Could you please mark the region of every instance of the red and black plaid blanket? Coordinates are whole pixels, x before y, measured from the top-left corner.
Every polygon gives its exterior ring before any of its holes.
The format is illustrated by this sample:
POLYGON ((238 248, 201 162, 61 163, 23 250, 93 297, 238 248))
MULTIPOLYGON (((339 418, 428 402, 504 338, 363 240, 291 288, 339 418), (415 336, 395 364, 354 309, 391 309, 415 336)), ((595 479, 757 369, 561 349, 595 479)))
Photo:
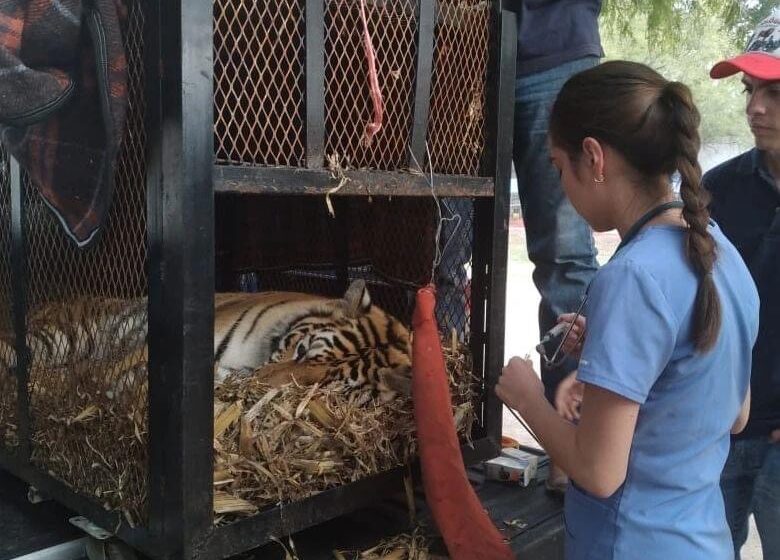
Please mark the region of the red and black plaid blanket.
POLYGON ((122 8, 118 0, 0 0, 0 137, 7 150, 18 160, 78 246, 84 246, 93 240, 110 205, 115 161, 124 128, 127 94, 127 70, 119 19, 122 8))

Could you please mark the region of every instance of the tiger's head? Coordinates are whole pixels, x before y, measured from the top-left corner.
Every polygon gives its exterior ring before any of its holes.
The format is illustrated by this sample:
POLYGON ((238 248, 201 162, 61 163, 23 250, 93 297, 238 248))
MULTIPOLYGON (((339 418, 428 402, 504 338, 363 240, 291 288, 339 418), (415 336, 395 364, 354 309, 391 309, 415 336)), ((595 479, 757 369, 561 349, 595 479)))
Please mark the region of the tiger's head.
POLYGON ((295 322, 284 337, 280 338, 278 345, 271 357, 271 362, 293 361, 300 364, 321 364, 330 366, 330 372, 325 383, 341 382, 350 390, 370 383, 384 401, 393 398, 399 393, 409 394, 411 384, 411 351, 409 330, 397 319, 373 303, 364 280, 359 279, 352 282, 342 298, 327 300, 310 314, 295 322))

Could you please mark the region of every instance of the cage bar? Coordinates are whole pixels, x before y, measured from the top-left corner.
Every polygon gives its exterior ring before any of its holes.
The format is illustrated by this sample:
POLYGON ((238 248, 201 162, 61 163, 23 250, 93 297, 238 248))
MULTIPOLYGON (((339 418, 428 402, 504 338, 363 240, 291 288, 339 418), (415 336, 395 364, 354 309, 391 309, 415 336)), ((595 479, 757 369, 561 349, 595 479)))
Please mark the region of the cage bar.
POLYGON ((453 295, 442 298, 439 320, 470 346, 477 381, 478 420, 462 456, 467 464, 496 455, 500 444, 500 404, 492 391, 503 356, 508 196, 510 179, 515 46, 514 15, 500 10, 499 3, 474 0, 366 0, 368 30, 376 52, 385 109, 383 129, 368 143, 364 129, 373 112, 368 86, 359 0, 214 0, 131 0, 123 30, 129 65, 128 123, 117 167, 115 198, 100 241, 85 252, 71 246, 26 175, 0 151, 0 283, 0 366, 0 466, 153 558, 223 558, 333 518, 400 490, 404 468, 399 466, 295 502, 264 507, 254 516, 217 526, 213 512, 214 290, 293 290, 337 296, 356 277, 365 280, 376 304, 409 324, 416 289, 430 280, 436 229, 432 187, 447 209, 460 215, 439 247, 447 259, 433 276, 453 279, 453 295), (54 310, 92 348, 88 354, 76 342, 59 342, 47 355, 35 335, 54 310), (129 314, 123 330, 114 329, 118 308, 129 314), (90 437, 89 426, 101 426, 107 440, 90 437))

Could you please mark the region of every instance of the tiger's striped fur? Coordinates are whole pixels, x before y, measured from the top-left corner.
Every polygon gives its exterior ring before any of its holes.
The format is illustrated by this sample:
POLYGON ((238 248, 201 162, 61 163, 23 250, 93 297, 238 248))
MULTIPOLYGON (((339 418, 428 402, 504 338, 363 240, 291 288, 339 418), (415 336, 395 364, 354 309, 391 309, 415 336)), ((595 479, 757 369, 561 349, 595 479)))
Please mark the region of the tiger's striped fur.
MULTIPOLYGON (((368 385, 384 400, 393 399, 398 392, 409 393, 411 367, 409 331, 397 320, 373 303, 363 280, 356 280, 349 288, 343 298, 331 299, 309 294, 288 292, 228 293, 215 295, 214 353, 215 359, 215 381, 219 383, 231 374, 256 375, 276 387, 294 380, 300 384, 337 383, 347 391, 368 385)), ((124 361, 137 372, 139 359, 146 361, 146 299, 124 300, 86 298, 78 301, 48 305, 29 315, 27 342, 32 358, 32 367, 61 367, 84 361, 124 361)), ((0 358, 5 357, 5 368, 15 367, 12 332, 1 337, 0 358)))

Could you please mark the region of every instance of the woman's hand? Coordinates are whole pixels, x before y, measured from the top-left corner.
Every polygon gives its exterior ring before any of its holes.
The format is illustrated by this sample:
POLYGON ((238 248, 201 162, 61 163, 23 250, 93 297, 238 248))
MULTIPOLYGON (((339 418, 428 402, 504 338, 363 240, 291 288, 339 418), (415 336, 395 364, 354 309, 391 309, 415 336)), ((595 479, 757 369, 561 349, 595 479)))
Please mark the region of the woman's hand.
POLYGON ((504 368, 495 389, 496 394, 505 404, 522 413, 528 404, 537 399, 544 399, 544 388, 539 377, 533 369, 531 360, 513 357, 504 368))
POLYGON ((586 331, 586 318, 582 315, 578 315, 574 313, 567 313, 559 316, 557 320, 559 324, 563 323, 567 324, 567 328, 573 321, 573 325, 566 338, 563 342, 562 349, 566 354, 579 359, 585 339, 586 331))
POLYGON ((561 381, 556 391, 555 398, 555 406, 558 413, 570 422, 574 422, 580 419, 580 408, 584 393, 584 384, 580 382, 576 379, 576 371, 561 381))

